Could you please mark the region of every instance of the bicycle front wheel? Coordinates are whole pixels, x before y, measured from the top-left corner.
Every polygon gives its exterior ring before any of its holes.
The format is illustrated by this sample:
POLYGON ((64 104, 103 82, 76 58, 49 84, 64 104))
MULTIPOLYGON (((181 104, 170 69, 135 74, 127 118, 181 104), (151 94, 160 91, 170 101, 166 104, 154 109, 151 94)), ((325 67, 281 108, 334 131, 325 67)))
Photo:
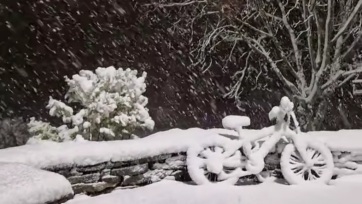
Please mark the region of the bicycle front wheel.
POLYGON ((282 173, 284 177, 289 184, 299 184, 307 182, 316 182, 323 183, 327 184, 331 179, 333 175, 334 166, 332 154, 328 147, 327 147, 321 143, 317 143, 309 142, 307 145, 306 154, 311 163, 308 164, 304 161, 294 144, 288 144, 285 148, 282 153, 281 160, 281 167, 282 173))

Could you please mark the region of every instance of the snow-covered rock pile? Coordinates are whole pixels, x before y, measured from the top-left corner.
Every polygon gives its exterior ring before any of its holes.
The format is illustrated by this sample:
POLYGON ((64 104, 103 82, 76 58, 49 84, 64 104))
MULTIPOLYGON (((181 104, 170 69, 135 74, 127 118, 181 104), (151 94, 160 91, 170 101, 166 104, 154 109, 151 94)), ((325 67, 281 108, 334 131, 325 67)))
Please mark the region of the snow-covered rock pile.
POLYGON ((362 151, 342 151, 344 152, 338 151, 333 151, 334 160, 335 166, 335 174, 339 176, 349 175, 354 174, 362 174, 362 151))
POLYGON ((69 182, 61 175, 27 166, 22 164, 12 163, 4 163, 0 162, 0 203, 7 204, 41 204, 45 203, 50 204, 55 204, 63 202, 73 197, 73 191, 69 182))

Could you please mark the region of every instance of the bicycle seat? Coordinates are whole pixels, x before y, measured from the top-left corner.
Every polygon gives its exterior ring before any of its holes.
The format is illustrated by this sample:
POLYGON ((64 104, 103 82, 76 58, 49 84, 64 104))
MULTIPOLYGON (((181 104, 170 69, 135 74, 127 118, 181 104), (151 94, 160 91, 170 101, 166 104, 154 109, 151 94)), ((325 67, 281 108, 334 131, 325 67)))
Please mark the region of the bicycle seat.
POLYGON ((246 116, 228 115, 222 119, 222 124, 225 129, 237 130, 238 129, 245 126, 249 126, 251 122, 250 123, 250 118, 246 116))

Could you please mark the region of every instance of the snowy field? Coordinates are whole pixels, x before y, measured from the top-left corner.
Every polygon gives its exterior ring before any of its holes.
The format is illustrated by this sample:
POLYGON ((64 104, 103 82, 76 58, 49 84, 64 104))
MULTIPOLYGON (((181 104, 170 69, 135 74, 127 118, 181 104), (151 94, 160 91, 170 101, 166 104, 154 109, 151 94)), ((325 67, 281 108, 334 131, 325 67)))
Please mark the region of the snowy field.
POLYGON ((215 185, 197 186, 189 185, 173 181, 164 181, 147 186, 135 189, 113 191, 113 193, 92 197, 79 196, 65 204, 340 204, 344 203, 353 204, 361 204, 360 192, 362 192, 362 176, 349 176, 338 180, 329 186, 325 185, 311 185, 291 186, 273 182, 269 182, 258 185, 244 186, 235 186, 215 185))

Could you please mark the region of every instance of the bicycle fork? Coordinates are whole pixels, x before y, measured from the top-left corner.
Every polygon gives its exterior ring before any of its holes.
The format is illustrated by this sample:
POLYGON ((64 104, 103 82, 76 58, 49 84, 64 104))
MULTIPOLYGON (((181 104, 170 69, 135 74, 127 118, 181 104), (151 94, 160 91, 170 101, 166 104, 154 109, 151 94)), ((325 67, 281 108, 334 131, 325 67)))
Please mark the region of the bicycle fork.
POLYGON ((291 138, 297 151, 298 151, 301 157, 306 164, 308 166, 312 165, 312 162, 310 157, 308 157, 307 152, 307 141, 306 141, 302 138, 301 138, 299 134, 297 134, 293 131, 292 130, 288 130, 286 135, 290 138, 291 138))

